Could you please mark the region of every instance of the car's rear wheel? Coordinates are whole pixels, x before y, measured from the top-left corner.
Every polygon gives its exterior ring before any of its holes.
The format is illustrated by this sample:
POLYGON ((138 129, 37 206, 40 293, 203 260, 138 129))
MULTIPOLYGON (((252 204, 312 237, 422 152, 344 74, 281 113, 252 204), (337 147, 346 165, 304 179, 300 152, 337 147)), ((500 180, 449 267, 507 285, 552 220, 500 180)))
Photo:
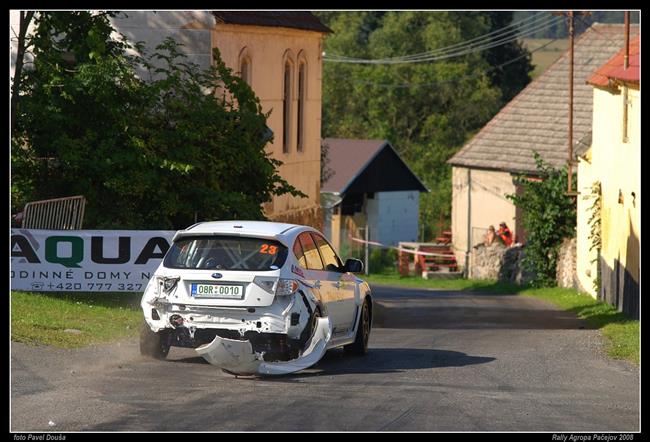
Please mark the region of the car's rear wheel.
POLYGON ((317 307, 313 314, 311 319, 310 330, 310 337, 311 335, 312 337, 315 332, 318 325, 318 321, 322 316, 320 309, 317 307))
POLYGON ((356 337, 354 343, 344 346, 345 353, 351 355, 365 355, 368 351, 368 345, 370 330, 370 307, 368 301, 364 301, 361 313, 359 324, 357 328, 356 337))
POLYGON ((169 335, 169 330, 166 329, 158 332, 153 332, 145 321, 143 323, 140 330, 140 351, 141 355, 158 359, 165 359, 170 350, 169 335))
POLYGON ((315 311, 312 314, 309 321, 310 321, 308 325, 306 325, 301 334, 300 338, 303 344, 306 344, 309 340, 314 334, 318 325, 318 319, 322 317, 322 314, 319 307, 316 307, 315 311))

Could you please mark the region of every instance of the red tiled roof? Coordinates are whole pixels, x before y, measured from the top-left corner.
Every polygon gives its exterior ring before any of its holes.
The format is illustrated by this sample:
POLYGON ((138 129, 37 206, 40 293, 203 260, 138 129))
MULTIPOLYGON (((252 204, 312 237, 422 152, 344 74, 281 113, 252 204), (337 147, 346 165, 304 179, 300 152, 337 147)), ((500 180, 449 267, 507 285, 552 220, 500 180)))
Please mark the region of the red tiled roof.
POLYGON ((587 83, 596 86, 608 86, 611 79, 638 83, 640 79, 640 37, 638 36, 630 42, 629 49, 629 66, 627 70, 623 68, 625 48, 622 49, 595 72, 587 81, 587 83))

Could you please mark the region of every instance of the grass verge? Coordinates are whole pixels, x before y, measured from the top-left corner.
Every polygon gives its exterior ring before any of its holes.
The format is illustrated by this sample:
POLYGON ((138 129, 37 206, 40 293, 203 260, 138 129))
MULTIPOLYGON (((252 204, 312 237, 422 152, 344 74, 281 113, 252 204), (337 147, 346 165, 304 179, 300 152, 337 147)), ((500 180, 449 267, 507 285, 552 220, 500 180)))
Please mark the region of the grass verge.
POLYGON ((457 290, 478 291, 490 293, 496 293, 511 294, 521 290, 520 286, 512 284, 489 280, 472 280, 459 278, 457 279, 426 279, 416 276, 409 276, 403 277, 396 273, 390 273, 370 274, 369 276, 359 275, 362 279, 367 281, 371 286, 374 284, 412 288, 450 290, 457 290))
POLYGON ((142 318, 142 314, 139 304, 142 293, 76 292, 69 293, 55 292, 31 292, 11 291, 11 341, 33 344, 44 344, 64 348, 73 348, 137 336, 142 318))

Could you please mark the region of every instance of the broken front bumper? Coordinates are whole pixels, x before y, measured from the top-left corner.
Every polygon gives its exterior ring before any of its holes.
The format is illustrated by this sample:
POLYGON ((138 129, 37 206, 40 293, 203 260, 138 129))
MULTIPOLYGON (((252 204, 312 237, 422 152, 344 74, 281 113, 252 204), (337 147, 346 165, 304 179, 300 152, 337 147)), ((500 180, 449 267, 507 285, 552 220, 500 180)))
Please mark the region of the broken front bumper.
POLYGON ((255 374, 276 375, 292 373, 310 367, 319 361, 324 354, 332 334, 332 325, 328 317, 317 319, 315 330, 301 355, 296 359, 284 362, 265 362, 263 359, 264 353, 255 353, 249 340, 242 341, 224 338, 218 336, 210 343, 196 348, 197 353, 211 364, 236 374, 255 374))

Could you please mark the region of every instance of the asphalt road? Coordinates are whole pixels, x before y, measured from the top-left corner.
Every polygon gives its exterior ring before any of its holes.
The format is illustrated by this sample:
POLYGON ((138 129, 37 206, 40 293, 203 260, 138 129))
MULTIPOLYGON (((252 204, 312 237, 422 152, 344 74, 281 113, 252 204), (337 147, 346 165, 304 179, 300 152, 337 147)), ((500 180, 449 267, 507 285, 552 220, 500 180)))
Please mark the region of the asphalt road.
POLYGON ((316 366, 296 374, 281 377, 241 378, 226 375, 196 356, 193 350, 172 348, 167 361, 148 360, 139 356, 137 340, 75 350, 65 350, 11 343, 11 431, 454 431, 599 431, 639 432, 639 371, 637 366, 605 357, 601 333, 587 328, 581 320, 542 301, 524 297, 397 289, 375 287, 375 322, 370 341, 370 353, 365 357, 345 357, 341 350, 330 351, 316 366))

